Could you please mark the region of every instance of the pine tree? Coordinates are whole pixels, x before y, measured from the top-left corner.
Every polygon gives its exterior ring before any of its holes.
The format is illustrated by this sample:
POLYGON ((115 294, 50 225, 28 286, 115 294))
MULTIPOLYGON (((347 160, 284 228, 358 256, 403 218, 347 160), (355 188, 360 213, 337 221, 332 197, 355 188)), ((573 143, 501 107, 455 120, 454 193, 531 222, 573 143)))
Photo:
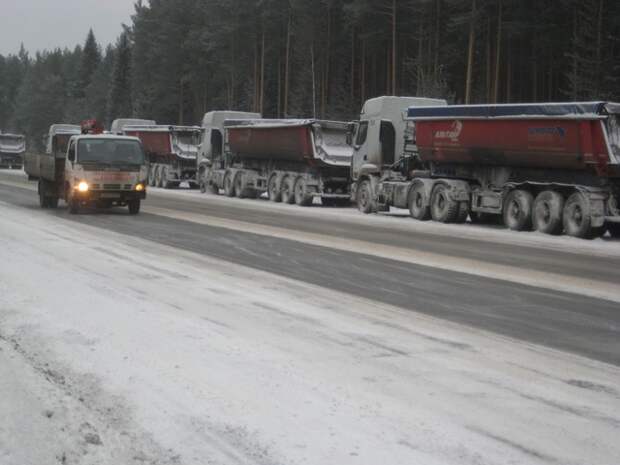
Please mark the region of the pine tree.
POLYGON ((131 61, 131 55, 132 51, 128 32, 124 32, 118 40, 114 52, 114 61, 107 102, 106 114, 108 122, 117 118, 124 118, 133 116, 131 84, 132 84, 131 61))

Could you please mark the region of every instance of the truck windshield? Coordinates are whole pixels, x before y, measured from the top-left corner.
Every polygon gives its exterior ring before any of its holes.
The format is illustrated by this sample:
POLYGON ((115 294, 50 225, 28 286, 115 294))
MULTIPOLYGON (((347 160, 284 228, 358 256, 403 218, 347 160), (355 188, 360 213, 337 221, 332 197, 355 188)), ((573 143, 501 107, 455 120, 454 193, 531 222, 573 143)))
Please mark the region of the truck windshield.
POLYGON ((144 163, 144 154, 139 141, 129 140, 99 139, 83 139, 78 142, 78 163, 85 163, 120 164, 140 165, 144 163))

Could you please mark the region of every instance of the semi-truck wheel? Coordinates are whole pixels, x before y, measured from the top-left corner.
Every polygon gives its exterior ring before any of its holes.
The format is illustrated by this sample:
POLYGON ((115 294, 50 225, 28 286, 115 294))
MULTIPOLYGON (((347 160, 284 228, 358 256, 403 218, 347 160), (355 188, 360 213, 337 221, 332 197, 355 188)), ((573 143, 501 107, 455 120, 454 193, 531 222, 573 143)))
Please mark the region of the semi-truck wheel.
POLYGON ((564 197, 558 192, 550 190, 546 190, 538 194, 534 202, 532 217, 534 229, 542 233, 556 235, 561 234, 563 230, 563 225, 562 216, 564 205, 564 197))
POLYGON ((47 194, 47 186, 46 182, 42 179, 39 179, 38 186, 39 203, 41 208, 48 208, 49 206, 47 194))
POLYGON ((532 226, 532 218, 533 198, 532 194, 527 191, 519 189, 515 189, 508 194, 504 203, 503 214, 503 218, 505 226, 512 230, 519 231, 530 230, 532 226))
POLYGON ((141 203, 140 199, 134 199, 128 201, 128 209, 130 214, 135 215, 139 213, 140 209, 141 203))
POLYGON ((287 175, 282 179, 281 186, 281 192, 282 202, 286 204, 292 204, 295 202, 294 191, 294 180, 292 176, 287 175))
POLYGON ((56 209, 58 206, 59 202, 59 198, 54 196, 52 197, 48 197, 47 199, 48 207, 54 209, 56 209))
POLYGON ((155 169, 155 175, 154 173, 155 181, 155 187, 161 187, 161 166, 157 165, 155 169))
POLYGON ((281 191, 278 185, 278 177, 276 173, 273 173, 270 177, 268 183, 268 194, 270 201, 275 202, 281 202, 282 198, 281 191))
POLYGON ((372 189, 370 181, 366 180, 361 182, 357 190, 357 205, 359 210, 363 213, 367 214, 372 213, 375 209, 372 193, 372 189))
POLYGON ((244 189, 242 173, 241 172, 237 172, 234 178, 234 187, 235 195, 239 198, 245 198, 247 197, 247 193, 245 187, 244 189))
POLYGON ((408 205, 411 217, 417 220, 426 221, 430 219, 431 217, 429 204, 426 198, 425 188, 423 184, 418 183, 413 186, 409 192, 408 205))
POLYGON ((564 204, 563 215, 563 223, 566 234, 575 237, 589 239, 596 237, 603 232, 603 228, 596 228, 592 226, 590 206, 588 199, 580 192, 576 192, 570 196, 564 204))
POLYGON ((461 224, 466 222, 467 219, 470 211, 470 203, 466 201, 460 201, 459 204, 458 212, 455 221, 455 223, 461 224))
POLYGON ((448 187, 443 184, 436 184, 433 190, 430 207, 432 220, 444 223, 452 223, 456 221, 459 213, 459 202, 452 200, 448 193, 448 187))
POLYGON ((160 181, 160 187, 167 189, 173 187, 171 183, 169 182, 168 177, 168 170, 166 166, 162 166, 160 172, 161 172, 160 181))
POLYGON ((149 186, 155 186, 155 173, 156 165, 150 165, 149 167, 148 182, 149 186))
POLYGON ((224 183, 223 181, 225 194, 228 197, 234 197, 235 195, 234 181, 232 176, 231 173, 226 173, 224 179, 224 183))
POLYGON ((308 194, 307 186, 306 182, 302 177, 298 177, 295 183, 294 191, 295 199, 295 203, 300 206, 310 206, 313 201, 313 196, 308 194))

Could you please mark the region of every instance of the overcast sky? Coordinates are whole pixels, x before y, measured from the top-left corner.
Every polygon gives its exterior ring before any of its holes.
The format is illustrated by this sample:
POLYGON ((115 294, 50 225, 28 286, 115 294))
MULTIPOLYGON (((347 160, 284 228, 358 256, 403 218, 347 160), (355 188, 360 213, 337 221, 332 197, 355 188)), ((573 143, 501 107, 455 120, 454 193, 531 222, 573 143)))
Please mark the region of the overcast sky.
POLYGON ((104 48, 108 43, 114 42, 122 30, 121 23, 130 24, 130 16, 133 12, 134 0, 0 0, 0 54, 18 53, 21 41, 31 54, 38 50, 60 47, 72 48, 78 44, 82 45, 91 26, 98 41, 104 48))

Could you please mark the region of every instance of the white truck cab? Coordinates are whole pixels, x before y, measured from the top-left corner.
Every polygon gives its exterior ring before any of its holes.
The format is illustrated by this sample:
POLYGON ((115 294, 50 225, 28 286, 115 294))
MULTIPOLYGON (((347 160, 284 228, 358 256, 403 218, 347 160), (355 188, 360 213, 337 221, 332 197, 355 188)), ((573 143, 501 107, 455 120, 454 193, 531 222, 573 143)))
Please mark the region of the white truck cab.
POLYGON ((114 135, 77 135, 69 140, 64 170, 63 197, 69 205, 71 213, 76 213, 81 205, 94 204, 101 206, 127 206, 132 214, 138 213, 140 206, 140 200, 146 197, 147 168, 144 151, 139 138, 114 135))
POLYGON ((407 123, 405 116, 408 108, 412 106, 447 106, 447 100, 415 97, 381 96, 366 101, 361 111, 360 120, 356 123, 352 141, 354 149, 351 174, 354 182, 362 176, 370 174, 378 174, 397 163, 404 153, 404 145, 407 123))

